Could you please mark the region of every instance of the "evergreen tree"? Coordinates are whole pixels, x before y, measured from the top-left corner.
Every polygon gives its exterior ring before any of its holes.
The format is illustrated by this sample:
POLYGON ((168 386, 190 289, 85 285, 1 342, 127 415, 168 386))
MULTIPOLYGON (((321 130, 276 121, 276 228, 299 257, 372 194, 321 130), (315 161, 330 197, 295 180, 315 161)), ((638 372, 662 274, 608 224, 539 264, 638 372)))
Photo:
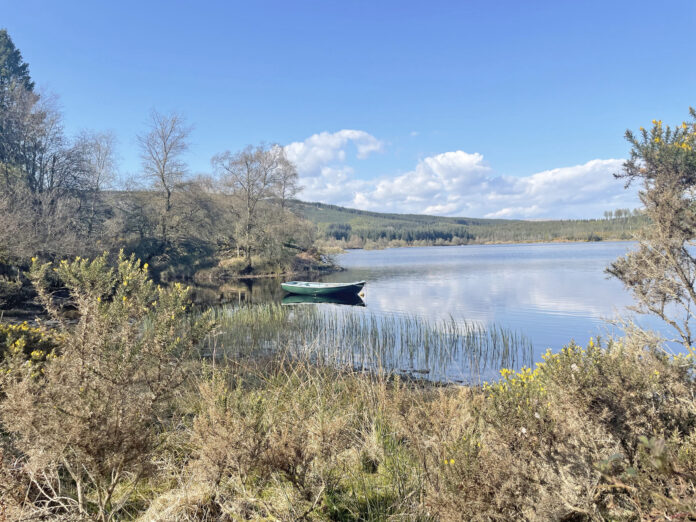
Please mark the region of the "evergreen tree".
POLYGON ((33 91, 34 83, 30 77, 28 64, 24 62, 20 52, 15 46, 6 29, 0 29, 0 90, 5 90, 17 85, 22 85, 27 91, 33 91))

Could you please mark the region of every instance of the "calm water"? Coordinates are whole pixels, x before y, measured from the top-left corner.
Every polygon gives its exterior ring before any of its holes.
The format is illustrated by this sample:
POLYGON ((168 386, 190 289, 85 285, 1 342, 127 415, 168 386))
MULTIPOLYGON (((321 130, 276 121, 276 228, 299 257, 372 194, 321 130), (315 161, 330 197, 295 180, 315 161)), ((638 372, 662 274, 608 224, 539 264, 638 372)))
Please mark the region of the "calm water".
MULTIPOLYGON (((525 334, 532 341, 536 354, 550 347, 557 350, 572 339, 579 343, 585 343, 593 336, 620 333, 605 321, 627 313, 626 307, 632 304, 632 299, 620 282, 607 276, 604 271, 611 261, 624 254, 636 244, 625 242, 588 243, 495 245, 407 248, 374 251, 354 250, 338 257, 339 264, 348 270, 325 278, 340 281, 367 280, 364 300, 368 310, 378 313, 413 314, 432 319, 452 317, 457 320, 466 320, 488 325, 496 324, 525 334)), ((646 327, 660 330, 660 322, 639 315, 637 322, 646 327)))
MULTIPOLYGON (((607 276, 604 271, 611 262, 636 246, 627 242, 598 242, 592 243, 494 245, 447 247, 400 248, 377 251, 354 250, 338 256, 337 262, 347 270, 325 276, 324 280, 346 282, 366 279, 364 307, 322 303, 300 304, 344 315, 359 313, 394 318, 421 317, 435 324, 444 319, 489 328, 498 327, 527 339, 532 346, 512 362, 500 360, 498 365, 517 367, 537 361, 547 348, 557 350, 572 340, 585 345, 590 337, 620 335, 621 331, 607 321, 630 314, 625 307, 632 305, 632 298, 618 281, 607 276)), ((444 365, 436 372, 432 367, 431 354, 411 350, 407 356, 402 353, 393 354, 390 366, 405 371, 418 371, 427 368, 433 378, 448 380, 471 380, 471 369, 474 365, 465 351, 444 357, 444 365)), ((257 302, 280 301, 287 302, 277 280, 256 280, 236 289, 241 299, 257 302)), ((497 374, 496 355, 480 357, 488 362, 476 374, 489 377, 497 374)), ((643 326, 669 334, 657 319, 637 315, 636 322, 643 326)))

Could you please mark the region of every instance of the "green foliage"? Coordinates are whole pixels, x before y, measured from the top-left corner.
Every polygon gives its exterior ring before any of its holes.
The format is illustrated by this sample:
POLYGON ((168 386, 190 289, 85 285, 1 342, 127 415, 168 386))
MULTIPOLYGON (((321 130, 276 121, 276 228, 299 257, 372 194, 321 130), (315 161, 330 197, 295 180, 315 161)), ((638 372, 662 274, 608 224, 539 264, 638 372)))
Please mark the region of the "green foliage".
POLYGON ((23 61, 20 51, 15 46, 6 29, 0 29, 0 91, 16 86, 20 86, 29 91, 33 90, 34 85, 29 74, 28 64, 23 61))
POLYGON ((654 119, 651 130, 641 128, 637 136, 627 130, 626 137, 632 146, 629 160, 625 162, 622 173, 616 176, 627 180, 627 185, 638 180, 641 184, 640 197, 649 221, 641 232, 641 242, 638 248, 615 261, 608 269, 608 273, 619 279, 634 296, 637 312, 654 314, 674 329, 685 349, 691 349, 694 343, 693 307, 696 302, 696 260, 693 255, 693 248, 696 243, 696 196, 696 111, 692 108, 690 112, 693 121, 671 128, 654 119))
POLYGON ((644 216, 624 210, 617 211, 615 219, 559 220, 537 221, 440 217, 435 216, 379 213, 352 209, 331 205, 293 201, 290 207, 295 213, 304 217, 318 226, 320 236, 328 246, 341 246, 345 248, 381 248, 392 246, 458 245, 476 243, 495 243, 537 241, 587 241, 632 239, 635 233, 646 220, 644 216))
POLYGON ((104 255, 92 261, 78 258, 71 262, 64 261, 55 266, 34 260, 31 273, 39 297, 61 331, 57 344, 57 357, 48 357, 38 375, 24 355, 16 349, 5 360, 1 385, 6 396, 0 407, 0 418, 5 429, 13 435, 16 449, 26 456, 25 472, 35 491, 31 500, 46 513, 93 513, 103 520, 109 519, 125 505, 131 492, 120 487, 125 483, 135 484, 153 471, 149 458, 156 447, 173 399, 188 375, 187 365, 198 344, 211 329, 211 322, 205 314, 192 322, 188 317, 188 290, 178 283, 167 289, 156 287, 147 274, 147 265, 142 266, 134 257, 119 256, 116 268, 112 268, 104 255), (67 321, 47 285, 48 273, 55 273, 68 291, 70 303, 80 317, 76 324, 67 321))
MULTIPOLYGON (((696 185, 696 152, 693 147, 696 142, 696 122, 689 123, 685 122, 673 128, 663 124, 662 120, 653 120, 651 129, 640 128, 637 135, 628 129, 625 137, 632 147, 629 159, 624 166, 624 172, 618 176, 628 179, 628 181, 643 180, 648 182, 647 188, 651 188, 655 185, 677 184, 683 187, 696 185)), ((692 119, 696 120, 696 110, 691 107, 690 112, 692 119)))
POLYGON ((7 357, 17 357, 22 358, 30 364, 39 364, 48 358, 55 355, 54 351, 58 342, 55 332, 45 328, 31 326, 26 322, 19 324, 14 324, 0 323, 0 362, 7 357))

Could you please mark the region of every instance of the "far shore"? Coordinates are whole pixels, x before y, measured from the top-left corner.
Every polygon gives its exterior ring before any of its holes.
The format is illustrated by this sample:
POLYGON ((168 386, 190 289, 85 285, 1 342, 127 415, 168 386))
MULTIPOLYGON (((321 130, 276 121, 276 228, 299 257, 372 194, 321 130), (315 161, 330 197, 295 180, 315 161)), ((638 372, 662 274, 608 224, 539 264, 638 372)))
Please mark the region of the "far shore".
POLYGON ((472 242, 460 244, 434 244, 416 245, 412 244, 398 245, 389 245, 377 247, 354 247, 341 247, 325 246, 325 254, 334 255, 344 253, 351 250, 380 250, 404 248, 443 247, 456 247, 477 246, 500 245, 550 244, 577 243, 597 243, 620 242, 634 242, 638 240, 634 238, 628 239, 609 238, 609 239, 594 240, 590 241, 583 239, 550 239, 515 241, 498 241, 472 242))

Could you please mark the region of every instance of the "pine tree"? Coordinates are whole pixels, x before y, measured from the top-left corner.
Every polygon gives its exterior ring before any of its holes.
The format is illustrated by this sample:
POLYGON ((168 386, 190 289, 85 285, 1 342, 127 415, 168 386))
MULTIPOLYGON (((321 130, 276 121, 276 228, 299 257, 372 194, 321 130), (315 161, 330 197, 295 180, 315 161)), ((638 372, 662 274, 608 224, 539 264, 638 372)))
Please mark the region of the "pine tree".
POLYGON ((33 91, 34 83, 30 77, 28 64, 24 62, 20 52, 15 46, 6 29, 0 29, 0 89, 5 90, 21 84, 27 91, 33 91))

